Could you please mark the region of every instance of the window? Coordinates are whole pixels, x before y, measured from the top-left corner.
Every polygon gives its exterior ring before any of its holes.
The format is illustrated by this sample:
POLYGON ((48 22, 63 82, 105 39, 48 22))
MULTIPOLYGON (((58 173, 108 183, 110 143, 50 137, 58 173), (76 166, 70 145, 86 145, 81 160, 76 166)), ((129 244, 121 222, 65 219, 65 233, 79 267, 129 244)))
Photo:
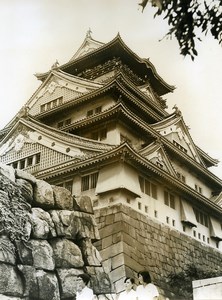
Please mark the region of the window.
POLYGON ((63 103, 63 97, 62 97, 55 99, 45 104, 42 104, 40 107, 40 112, 44 112, 52 109, 63 103))
POLYGON ((33 164, 33 157, 31 156, 32 157, 28 157, 27 160, 27 166, 29 166, 33 164))
POLYGON ((106 139, 107 135, 107 131, 106 128, 103 128, 103 129, 96 131, 92 132, 91 134, 91 138, 94 140, 102 141, 102 140, 106 139))
POLYGON ((196 184, 195 185, 195 190, 201 194, 202 194, 202 188, 196 184))
POLYGON ((164 165, 163 167, 163 164, 158 161, 156 161, 156 165, 160 168, 163 169, 164 165))
POLYGON ((68 180, 70 181, 61 182, 63 183, 58 184, 58 186, 63 187, 70 191, 72 194, 73 180, 68 180))
POLYGON ((46 105, 47 110, 50 110, 51 108, 51 102, 47 103, 47 107, 46 105))
POLYGON ((88 112, 87 110, 87 117, 94 115, 93 114, 93 110, 89 110, 88 112))
POLYGON ((12 166, 15 170, 18 166, 18 162, 17 161, 12 163, 12 166))
POLYGON ((33 166, 40 163, 40 153, 37 153, 37 154, 27 157, 17 161, 12 162, 11 164, 14 169, 19 168, 19 169, 23 169, 27 167, 33 166))
POLYGON ((53 108, 57 106, 57 100, 53 100, 52 102, 52 106, 53 108))
POLYGON ((158 213, 156 209, 154 212, 154 216, 157 218, 158 217, 158 213))
POLYGON ((208 215, 204 213, 198 209, 194 208, 194 212, 196 217, 197 222, 207 227, 209 227, 209 219, 208 215))
POLYGON ((40 153, 36 154, 36 164, 39 164, 40 162, 40 153))
POLYGON ((72 190, 73 182, 71 179, 70 181, 66 181, 64 184, 64 187, 72 193, 72 190))
POLYGON ((65 121, 64 120, 65 126, 71 124, 71 119, 69 119, 71 118, 67 119, 65 121))
POLYGON ((138 209, 141 210, 141 202, 138 202, 138 209))
POLYGON ((154 198, 155 199, 159 198, 158 197, 157 192, 157 185, 156 185, 145 178, 141 176, 139 176, 139 180, 141 191, 146 194, 154 198))
POLYGON ((24 169, 25 167, 25 159, 22 159, 20 162, 20 169, 24 169))
POLYGON ((148 213, 148 206, 145 206, 145 213, 148 213))
POLYGON ((186 148, 185 148, 174 140, 173 139, 173 144, 183 152, 186 153, 188 152, 186 148))
POLYGON ((83 176, 81 179, 81 191, 84 191, 95 188, 97 183, 98 177, 98 172, 94 173, 93 173, 89 175, 83 176))
POLYGON ((102 110, 102 106, 98 106, 100 107, 96 107, 95 109, 88 110, 86 114, 88 118, 89 117, 92 116, 101 112, 102 110))
POLYGON ((175 209, 175 196, 167 191, 164 191, 164 204, 174 209, 175 209))
POLYGON ((170 224, 169 223, 169 217, 167 215, 166 219, 166 223, 170 224))
POLYGON ((57 128, 62 128, 60 127, 66 126, 71 124, 71 119, 69 118, 70 119, 63 120, 59 122, 58 121, 57 128))
POLYGON ((100 105, 99 107, 95 108, 95 114, 97 114, 101 112, 102 108, 100 105))
POLYGON ((177 175, 178 179, 185 183, 186 181, 185 176, 182 174, 178 172, 177 171, 177 175))
POLYGON ((175 220, 172 220, 172 225, 175 226, 175 220))

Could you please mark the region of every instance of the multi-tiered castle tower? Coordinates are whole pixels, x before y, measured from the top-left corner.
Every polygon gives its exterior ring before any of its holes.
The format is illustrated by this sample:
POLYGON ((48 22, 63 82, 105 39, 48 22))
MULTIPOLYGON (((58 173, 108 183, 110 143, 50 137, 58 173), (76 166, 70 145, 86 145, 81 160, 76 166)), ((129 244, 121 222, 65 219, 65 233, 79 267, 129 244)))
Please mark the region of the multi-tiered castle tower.
MULTIPOLYGON (((56 62, 48 72, 35 75, 42 83, 20 111, 0 133, 0 149, 1 161, 16 168, 23 169, 50 183, 68 188, 77 197, 84 195, 90 196, 102 231, 107 224, 103 224, 101 212, 108 208, 124 206, 126 210, 134 211, 150 222, 166 227, 169 233, 176 232, 193 242, 218 253, 222 252, 222 192, 222 181, 207 169, 217 164, 217 160, 213 159, 195 144, 184 121, 182 114, 176 106, 174 112, 170 114, 166 111, 166 101, 163 97, 168 93, 173 92, 174 87, 166 83, 158 74, 150 60, 142 59, 130 50, 118 34, 112 41, 104 44, 93 39, 89 31, 81 46, 67 63, 60 65, 56 62)), ((128 264, 129 269, 136 271, 141 266, 150 266, 137 261, 128 264)), ((124 266, 124 248, 121 250, 124 266)), ((102 251, 106 246, 100 245, 102 251)), ((119 274, 123 277, 125 271, 119 274)))

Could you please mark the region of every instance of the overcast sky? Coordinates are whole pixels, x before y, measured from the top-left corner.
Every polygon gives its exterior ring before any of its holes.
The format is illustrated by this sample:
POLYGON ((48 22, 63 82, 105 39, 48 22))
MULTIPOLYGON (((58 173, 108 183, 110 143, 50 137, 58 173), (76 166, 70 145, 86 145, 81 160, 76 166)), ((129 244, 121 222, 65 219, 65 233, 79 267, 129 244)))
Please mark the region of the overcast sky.
MULTIPOLYGON (((222 64, 222 50, 218 43, 209 36, 203 38, 203 42, 197 44, 198 56, 193 63, 190 58, 183 58, 179 53, 179 49, 176 39, 162 39, 168 30, 167 23, 160 18, 153 18, 154 10, 149 5, 142 14, 138 4, 142 0, 10 0, 0 0, 0 58, 1 70, 0 74, 1 90, 1 109, 0 128, 4 127, 32 95, 40 84, 33 74, 48 71, 56 60, 61 64, 66 63, 81 45, 89 28, 91 28, 93 38, 102 42, 109 42, 119 33, 126 44, 141 57, 150 59, 160 76, 169 84, 177 87, 173 94, 168 94, 164 97, 167 101, 168 107, 168 112, 172 113, 172 108, 175 103, 182 112, 185 122, 190 128, 190 133, 195 143, 212 157, 218 159, 222 162, 222 144, 221 140, 222 124, 222 98, 221 94, 222 64)), ((222 179, 222 163, 217 167, 210 170, 222 179)))

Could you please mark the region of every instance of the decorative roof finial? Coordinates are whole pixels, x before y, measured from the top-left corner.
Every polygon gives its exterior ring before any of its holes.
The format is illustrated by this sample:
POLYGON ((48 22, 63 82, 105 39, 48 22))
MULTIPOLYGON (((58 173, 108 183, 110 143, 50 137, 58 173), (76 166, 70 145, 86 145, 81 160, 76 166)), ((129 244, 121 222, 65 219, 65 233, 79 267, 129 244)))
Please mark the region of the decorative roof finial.
POLYGON ((91 34, 92 32, 90 28, 89 28, 86 34, 87 39, 88 38, 91 38, 91 34))
POLYGON ((55 69, 59 67, 59 63, 57 59, 56 62, 52 65, 51 69, 55 69))
POLYGON ((173 106, 173 109, 176 111, 174 113, 177 115, 181 115, 181 111, 179 109, 176 104, 173 106))

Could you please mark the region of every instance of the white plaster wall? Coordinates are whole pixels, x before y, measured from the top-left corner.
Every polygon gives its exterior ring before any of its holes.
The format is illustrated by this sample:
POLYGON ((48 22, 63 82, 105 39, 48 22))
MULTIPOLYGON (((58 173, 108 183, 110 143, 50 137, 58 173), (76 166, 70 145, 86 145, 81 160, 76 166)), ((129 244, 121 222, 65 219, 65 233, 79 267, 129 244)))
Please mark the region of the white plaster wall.
POLYGON ((193 290, 193 299, 196 300, 221 300, 222 298, 222 277, 217 277, 213 278, 198 280, 192 282, 193 290))

